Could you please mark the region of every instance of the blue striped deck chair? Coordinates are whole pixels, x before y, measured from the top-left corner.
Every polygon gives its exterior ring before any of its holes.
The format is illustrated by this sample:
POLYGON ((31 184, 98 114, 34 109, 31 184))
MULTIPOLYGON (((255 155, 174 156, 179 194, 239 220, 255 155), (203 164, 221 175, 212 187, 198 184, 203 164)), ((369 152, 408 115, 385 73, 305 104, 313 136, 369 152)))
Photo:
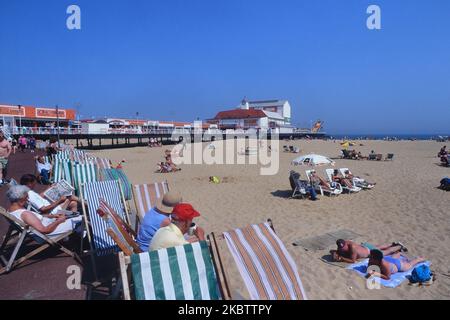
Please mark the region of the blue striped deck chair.
POLYGON ((116 180, 120 181, 121 187, 124 194, 124 196, 126 200, 130 200, 132 199, 132 195, 131 184, 128 179, 128 178, 122 169, 117 169, 113 168, 111 169, 101 169, 100 168, 99 173, 101 180, 105 181, 112 180, 116 180))
POLYGON ((222 233, 231 253, 252 300, 299 300, 307 299, 305 293, 295 262, 280 239, 275 233, 269 219, 268 222, 249 226, 222 233))
POLYGON ((109 226, 100 216, 97 212, 100 206, 100 201, 103 200, 113 209, 122 220, 129 222, 128 214, 119 185, 117 181, 99 181, 95 182, 88 182, 81 185, 81 199, 86 200, 88 206, 82 205, 83 212, 86 224, 87 224, 89 215, 90 224, 92 228, 92 234, 88 228, 88 238, 90 242, 92 251, 101 256, 112 254, 119 251, 119 248, 115 242, 108 233, 107 230, 109 226))
POLYGON ((158 199, 162 197, 169 191, 169 187, 167 181, 162 181, 164 182, 135 185, 134 184, 132 188, 133 192, 133 196, 138 216, 141 222, 145 215, 150 209, 154 207, 158 199))
POLYGON ((127 271, 127 266, 131 264, 131 272, 134 289, 134 296, 136 300, 217 300, 223 297, 218 280, 214 263, 206 241, 202 241, 175 247, 125 256, 123 252, 119 253, 119 258, 123 287, 124 299, 129 300, 131 296, 127 271))
POLYGON ((73 166, 73 185, 75 189, 77 194, 79 194, 79 189, 81 184, 83 184, 87 182, 93 182, 98 181, 97 174, 97 168, 95 164, 88 163, 84 164, 76 163, 73 166))

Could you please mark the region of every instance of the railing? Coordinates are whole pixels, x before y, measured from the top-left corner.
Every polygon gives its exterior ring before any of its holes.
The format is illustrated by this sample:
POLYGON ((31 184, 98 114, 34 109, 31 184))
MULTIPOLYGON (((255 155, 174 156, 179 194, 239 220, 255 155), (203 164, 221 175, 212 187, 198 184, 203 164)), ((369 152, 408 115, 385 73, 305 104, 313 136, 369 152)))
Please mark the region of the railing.
MULTIPOLYGON (((223 130, 219 129, 181 128, 172 128, 146 129, 139 128, 135 129, 131 128, 111 128, 95 131, 87 131, 80 128, 73 128, 59 127, 59 134, 64 135, 95 134, 172 134, 176 135, 197 134, 212 135, 229 134, 244 135, 242 134, 253 135, 258 133, 289 133, 284 131, 286 130, 276 128, 272 129, 259 129, 259 130, 251 128, 247 129, 229 129, 223 130)), ((10 135, 14 134, 15 135, 58 135, 58 128, 36 127, 6 127, 1 127, 4 132, 10 135)), ((291 133, 311 133, 301 129, 293 128, 291 133)))

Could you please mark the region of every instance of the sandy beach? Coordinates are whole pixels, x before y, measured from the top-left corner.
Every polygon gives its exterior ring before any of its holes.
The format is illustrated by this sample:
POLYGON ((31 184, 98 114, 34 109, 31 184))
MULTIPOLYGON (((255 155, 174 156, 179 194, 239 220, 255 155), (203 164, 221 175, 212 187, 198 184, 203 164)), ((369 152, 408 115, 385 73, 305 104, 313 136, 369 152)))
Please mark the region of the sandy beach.
MULTIPOLYGON (((277 234, 283 241, 297 264, 308 298, 315 299, 450 299, 450 244, 449 194, 436 188, 441 178, 450 174, 449 168, 440 167, 436 154, 441 147, 440 143, 429 141, 362 141, 363 145, 354 148, 366 155, 373 149, 377 153, 395 153, 394 161, 339 160, 340 142, 296 140, 292 142, 280 141, 279 150, 286 144, 300 147, 301 154, 316 153, 335 158, 336 168, 347 167, 355 174, 377 183, 374 189, 353 194, 343 194, 335 198, 323 196, 317 201, 290 199, 291 190, 288 179, 290 170, 297 170, 305 178, 304 166, 291 166, 291 161, 300 154, 280 152, 280 168, 276 175, 261 176, 258 165, 181 165, 182 171, 175 173, 162 174, 154 172, 156 163, 163 160, 164 148, 136 148, 96 151, 92 153, 110 158, 114 164, 125 158, 124 170, 133 184, 155 182, 167 180, 171 189, 181 192, 184 200, 193 204, 202 214, 197 222, 208 232, 219 232, 253 223, 260 223, 271 217, 277 234), (365 280, 353 272, 324 262, 320 258, 328 254, 328 250, 308 251, 301 247, 292 245, 293 241, 319 235, 341 229, 349 229, 361 235, 354 241, 377 243, 388 243, 399 240, 408 246, 410 256, 424 256, 432 262, 431 269, 436 272, 437 280, 431 287, 411 287, 405 282, 395 289, 385 288, 378 290, 367 290, 365 280), (219 176, 223 182, 217 185, 209 183, 208 178, 213 175, 219 176)), ((230 255, 225 254, 224 258, 229 269, 228 274, 233 291, 246 299, 247 293, 230 255)), ((318 167, 317 171, 323 176, 326 167, 318 167)))

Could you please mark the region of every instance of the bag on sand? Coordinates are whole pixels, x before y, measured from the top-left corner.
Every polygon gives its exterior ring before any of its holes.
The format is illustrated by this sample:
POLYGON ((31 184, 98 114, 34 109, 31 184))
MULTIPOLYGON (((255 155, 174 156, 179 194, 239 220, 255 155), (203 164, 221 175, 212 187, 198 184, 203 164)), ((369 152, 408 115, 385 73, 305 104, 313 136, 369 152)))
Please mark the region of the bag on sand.
POLYGON ((429 281, 432 277, 432 274, 429 267, 426 265, 422 265, 417 267, 412 271, 410 278, 410 282, 413 283, 421 283, 429 281))
POLYGON ((447 177, 443 178, 440 182, 440 188, 447 191, 450 191, 450 178, 447 177))

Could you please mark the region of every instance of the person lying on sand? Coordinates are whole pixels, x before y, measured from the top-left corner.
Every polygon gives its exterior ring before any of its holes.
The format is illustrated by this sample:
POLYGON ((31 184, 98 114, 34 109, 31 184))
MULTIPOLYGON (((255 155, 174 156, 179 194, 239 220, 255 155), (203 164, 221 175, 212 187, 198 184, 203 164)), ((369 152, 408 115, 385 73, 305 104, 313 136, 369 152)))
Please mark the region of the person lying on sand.
POLYGON ((387 256, 383 254, 383 252, 377 249, 375 249, 370 251, 369 260, 368 266, 376 266, 380 269, 381 273, 376 272, 373 270, 369 271, 366 277, 375 276, 381 277, 382 279, 389 280, 392 274, 399 272, 405 272, 411 269, 418 264, 425 261, 425 258, 420 257, 410 260, 399 253, 396 253, 391 256, 387 256))
POLYGON ((367 243, 358 244, 350 240, 338 239, 336 242, 337 250, 331 250, 330 253, 335 261, 341 262, 354 263, 359 259, 368 258, 370 254, 371 250, 376 249, 380 250, 384 255, 390 255, 397 252, 403 251, 407 251, 406 247, 399 242, 395 242, 391 244, 383 245, 374 245, 367 243))

